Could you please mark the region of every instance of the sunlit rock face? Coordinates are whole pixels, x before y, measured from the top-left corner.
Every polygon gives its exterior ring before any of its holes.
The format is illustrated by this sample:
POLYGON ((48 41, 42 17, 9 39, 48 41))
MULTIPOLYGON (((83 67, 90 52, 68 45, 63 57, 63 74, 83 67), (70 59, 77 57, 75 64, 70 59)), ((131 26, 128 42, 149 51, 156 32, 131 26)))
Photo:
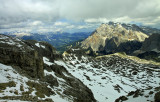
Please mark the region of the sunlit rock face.
POLYGON ((139 49, 141 46, 141 42, 143 42, 149 36, 142 32, 141 28, 135 25, 129 25, 117 23, 109 22, 111 23, 105 24, 101 24, 101 26, 96 29, 89 37, 82 42, 81 46, 85 49, 92 48, 93 51, 97 52, 101 51, 105 53, 113 53, 123 51, 127 53, 130 53, 134 51, 135 50, 139 49), (134 48, 132 47, 135 46, 134 48))

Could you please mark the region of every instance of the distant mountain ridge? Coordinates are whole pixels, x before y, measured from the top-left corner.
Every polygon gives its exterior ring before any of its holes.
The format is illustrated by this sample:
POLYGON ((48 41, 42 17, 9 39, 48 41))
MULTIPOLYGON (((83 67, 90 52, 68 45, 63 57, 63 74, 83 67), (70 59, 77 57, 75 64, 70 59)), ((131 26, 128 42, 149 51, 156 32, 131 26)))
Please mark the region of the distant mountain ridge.
POLYGON ((74 33, 60 32, 51 32, 40 34, 42 33, 29 33, 23 32, 25 33, 17 32, 12 32, 8 33, 4 33, 7 35, 14 36, 14 37, 18 37, 24 40, 30 40, 45 41, 49 43, 53 46, 59 51, 61 52, 65 51, 67 46, 77 41, 83 40, 88 37, 91 33, 89 32, 78 32, 74 33))

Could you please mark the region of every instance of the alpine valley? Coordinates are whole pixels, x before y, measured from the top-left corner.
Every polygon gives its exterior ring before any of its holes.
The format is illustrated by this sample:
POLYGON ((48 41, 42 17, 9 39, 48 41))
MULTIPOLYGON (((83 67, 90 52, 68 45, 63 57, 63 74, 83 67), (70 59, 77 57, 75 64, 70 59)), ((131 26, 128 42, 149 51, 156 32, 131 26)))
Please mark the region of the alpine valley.
POLYGON ((4 32, 3 34, 11 36, 20 38, 24 40, 32 40, 43 41, 47 42, 56 48, 58 52, 59 51, 61 53, 63 53, 66 49, 67 51, 67 46, 71 45, 75 45, 73 44, 78 41, 82 41, 82 40, 87 38, 91 33, 92 32, 78 32, 74 33, 60 32, 54 32, 40 33, 36 33, 20 32, 4 32))
POLYGON ((76 102, 160 102, 160 34, 160 30, 153 28, 142 26, 138 26, 134 24, 125 24, 110 22, 105 24, 101 24, 92 34, 88 33, 79 33, 64 35, 58 34, 59 38, 54 38, 55 35, 49 34, 44 35, 39 34, 16 36, 12 34, 0 34, 0 101, 5 102, 76 102), (70 35, 69 42, 64 47, 68 49, 61 54, 53 47, 53 42, 56 46, 56 42, 55 40, 65 38, 70 35), (43 40, 48 38, 48 40, 43 40))

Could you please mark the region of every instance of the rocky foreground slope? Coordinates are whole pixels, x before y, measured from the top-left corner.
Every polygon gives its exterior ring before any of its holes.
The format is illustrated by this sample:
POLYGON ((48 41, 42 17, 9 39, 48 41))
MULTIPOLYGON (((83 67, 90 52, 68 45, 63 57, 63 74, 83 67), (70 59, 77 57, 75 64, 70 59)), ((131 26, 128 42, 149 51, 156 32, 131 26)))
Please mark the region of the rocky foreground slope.
POLYGON ((131 25, 116 23, 111 22, 107 24, 101 24, 101 26, 96 29, 89 37, 82 42, 81 47, 84 49, 91 49, 95 52, 97 53, 108 54, 118 52, 125 52, 129 54, 138 49, 141 48, 141 42, 142 42, 146 39, 144 38, 148 38, 148 35, 144 33, 142 29, 139 27, 135 25, 131 25))
POLYGON ((66 68, 55 63, 54 61, 58 59, 61 59, 61 57, 52 46, 47 43, 43 42, 31 41, 24 41, 17 38, 13 38, 8 36, 0 35, 0 101, 12 101, 10 100, 19 101, 31 101, 35 102, 39 101, 50 102, 66 102, 70 101, 79 102, 89 102, 93 101, 94 102, 96 101, 90 89, 86 86, 78 79, 76 78, 66 70, 66 68))
POLYGON ((117 53, 109 55, 101 56, 99 56, 95 58, 86 56, 82 50, 78 48, 79 49, 72 49, 68 51, 63 54, 64 58, 63 59, 65 60, 59 60, 54 62, 56 63, 63 66, 71 73, 76 77, 78 78, 86 85, 91 89, 95 97, 98 101, 99 102, 151 102, 159 102, 159 100, 155 100, 160 97, 159 90, 160 92, 160 63, 158 63, 151 61, 143 60, 133 56, 128 56, 123 53, 117 53))

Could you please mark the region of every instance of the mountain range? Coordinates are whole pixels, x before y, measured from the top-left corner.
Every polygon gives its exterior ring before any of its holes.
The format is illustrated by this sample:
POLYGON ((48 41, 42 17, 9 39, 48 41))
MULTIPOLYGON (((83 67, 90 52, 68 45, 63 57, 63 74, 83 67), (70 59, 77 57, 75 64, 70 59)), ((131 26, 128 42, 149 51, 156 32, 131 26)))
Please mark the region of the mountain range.
MULTIPOLYGON (((52 102, 138 102, 136 101, 145 102, 159 102, 160 92, 160 59, 160 41, 159 43, 160 34, 156 33, 151 35, 151 30, 145 30, 149 32, 147 33, 143 30, 149 28, 145 27, 142 27, 135 25, 110 22, 106 24, 103 24, 95 30, 92 34, 82 41, 75 43, 75 46, 70 46, 63 54, 59 54, 53 46, 47 42, 40 41, 36 41, 35 39, 24 40, 22 35, 19 39, 15 36, 10 36, 1 34, 0 37, 0 101, 5 101, 9 102, 14 100, 15 101, 52 102)), ((48 35, 44 35, 44 37, 36 36, 42 38, 44 38, 48 35)))
MULTIPOLYGON (((158 29, 145 26, 138 26, 135 24, 130 24, 120 23, 110 22, 106 24, 103 24, 94 31, 92 32, 78 32, 74 33, 60 32, 52 32, 40 33, 22 32, 5 32, 2 34, 9 35, 15 37, 15 36, 22 39, 26 40, 30 40, 45 41, 49 43, 53 46, 61 53, 63 53, 66 49, 67 51, 67 46, 72 45, 74 46, 78 40, 78 42, 80 42, 85 39, 88 38, 88 40, 93 40, 93 41, 90 41, 97 44, 94 44, 94 51, 98 51, 105 54, 110 53, 112 53, 113 49, 117 46, 122 46, 122 47, 118 48, 118 52, 123 50, 127 50, 124 52, 131 53, 135 50, 139 49, 141 45, 141 43, 146 37, 151 35, 153 33, 160 33, 160 30, 158 29), (116 43, 115 46, 111 46, 108 48, 105 44, 105 39, 108 43, 110 45, 109 43, 116 43), (134 48, 129 50, 128 49, 130 48, 123 49, 121 48, 129 45, 134 45, 134 48), (94 38, 95 37, 99 37, 100 38, 98 42, 94 41, 94 38), (139 36, 138 34, 142 35, 142 34, 146 36, 145 38, 139 36), (89 35, 94 35, 93 39, 87 37, 91 36, 89 35), (119 36, 123 33, 122 37, 118 37, 118 39, 117 40, 117 36, 119 36), (128 39, 130 41, 129 43, 125 43, 128 39), (112 50, 110 51, 106 51, 105 49, 112 50), (120 43, 124 43, 123 44, 119 45, 120 43), (97 34, 94 33, 98 32, 97 33, 97 34), (125 37, 124 37, 123 35, 125 35, 125 37), (123 39, 122 39, 123 37, 125 38, 123 39), (133 36, 134 34, 134 38, 133 36), (106 38, 107 36, 107 40, 106 38), (106 34, 108 35, 105 35, 106 34), (137 37, 139 38, 136 38, 137 37), (110 48, 112 49, 109 49, 110 48)), ((88 48, 89 48, 89 46, 84 42, 81 44, 83 45, 88 48)), ((86 43, 88 42, 88 44, 90 44, 89 43, 86 39, 86 43)), ((93 45, 92 46, 90 46, 91 48, 93 45)))

